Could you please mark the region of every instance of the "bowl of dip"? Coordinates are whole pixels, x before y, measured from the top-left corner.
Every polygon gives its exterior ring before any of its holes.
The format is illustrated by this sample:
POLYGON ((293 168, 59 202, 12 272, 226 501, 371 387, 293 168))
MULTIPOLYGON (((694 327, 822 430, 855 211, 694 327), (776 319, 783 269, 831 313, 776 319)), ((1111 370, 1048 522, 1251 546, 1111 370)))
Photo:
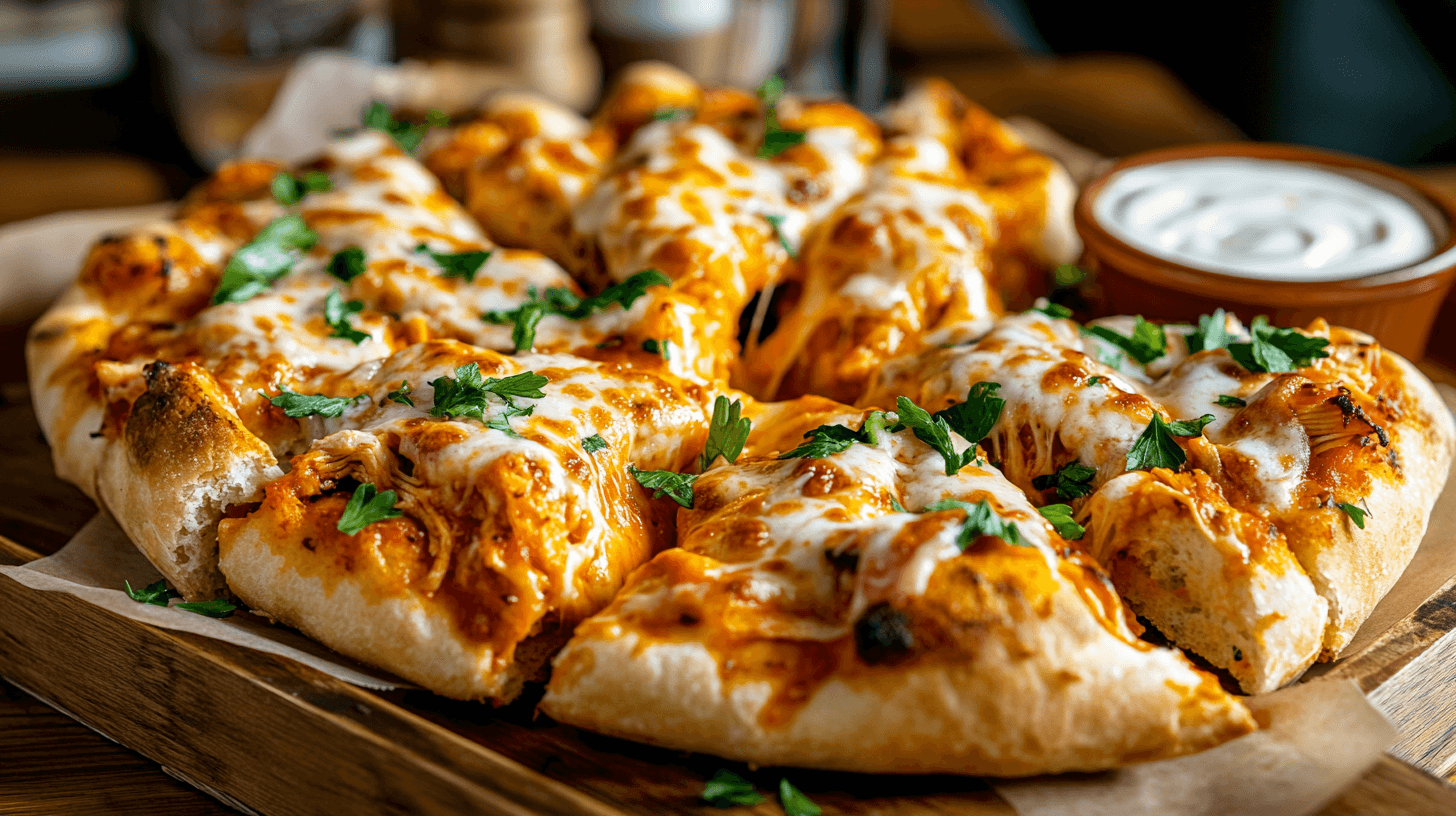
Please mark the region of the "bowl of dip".
POLYGON ((1172 148, 1140 154, 1120 162, 1084 187, 1073 212, 1076 226, 1085 244, 1084 265, 1096 274, 1108 312, 1187 322, 1222 306, 1247 321, 1262 313, 1278 326, 1305 326, 1317 317, 1371 334, 1389 349, 1412 359, 1421 357, 1437 312, 1456 275, 1456 202, 1402 170, 1375 160, 1297 146, 1262 143, 1226 143, 1172 148))

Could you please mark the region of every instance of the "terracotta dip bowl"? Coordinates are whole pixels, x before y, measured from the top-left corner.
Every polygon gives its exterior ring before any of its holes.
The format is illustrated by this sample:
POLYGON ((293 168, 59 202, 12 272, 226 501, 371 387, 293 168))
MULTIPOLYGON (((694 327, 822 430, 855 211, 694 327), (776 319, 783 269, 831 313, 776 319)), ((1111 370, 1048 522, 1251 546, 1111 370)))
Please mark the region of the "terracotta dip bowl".
POLYGON ((1222 306, 1246 321, 1262 313, 1279 326, 1304 326, 1317 317, 1371 334, 1389 349, 1414 360, 1421 356, 1438 310, 1456 275, 1456 202, 1396 167, 1370 159, 1296 146, 1252 142, 1188 146, 1141 153, 1116 164, 1083 188, 1074 210, 1075 225, 1085 243, 1084 266, 1095 274, 1108 312, 1187 322, 1222 306), (1173 185, 1162 191, 1160 174, 1198 166, 1215 187, 1224 179, 1217 168, 1228 166, 1263 192, 1247 200, 1236 197, 1219 212, 1199 210, 1204 188, 1173 185), (1320 203, 1320 193, 1302 199, 1297 187, 1310 170, 1318 183, 1328 172, 1343 177, 1343 202, 1358 211, 1368 202, 1382 201, 1388 212, 1399 210, 1392 230, 1380 219, 1346 218, 1320 203), (1348 268, 1343 272, 1304 266, 1301 259, 1330 257, 1330 251, 1383 241, 1403 245, 1405 251, 1364 259, 1371 269, 1348 268), (1280 208, 1282 184, 1293 184, 1287 200, 1313 213, 1314 230, 1286 220, 1265 231, 1259 219, 1280 208), (1239 254, 1250 247, 1267 251, 1262 268, 1237 270, 1239 254), (1157 222, 1170 210, 1188 210, 1174 218, 1185 237, 1157 222), (1333 240, 1318 222, 1327 216, 1337 222, 1333 240), (1186 251, 1190 241, 1215 254, 1186 251), (1233 229, 1245 218, 1253 227, 1233 229), (1364 226, 1346 230, 1356 220, 1364 226), (1150 166, 1178 162, 1162 169, 1150 166))

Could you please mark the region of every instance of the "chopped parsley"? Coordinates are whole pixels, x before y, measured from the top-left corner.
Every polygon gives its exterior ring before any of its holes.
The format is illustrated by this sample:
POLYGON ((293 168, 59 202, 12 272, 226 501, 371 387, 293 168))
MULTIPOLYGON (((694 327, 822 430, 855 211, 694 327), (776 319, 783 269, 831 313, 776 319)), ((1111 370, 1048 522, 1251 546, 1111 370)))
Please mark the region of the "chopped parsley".
POLYGON ((976 447, 974 443, 963 453, 957 453, 950 435, 952 427, 948 424, 946 410, 931 415, 903 395, 897 398, 897 416, 903 426, 911 429, 916 437, 936 450, 944 458, 946 475, 952 476, 976 459, 976 447))
POLYGON ((1215 403, 1222 407, 1243 407, 1247 405, 1246 401, 1237 397, 1229 395, 1220 395, 1215 403))
POLYGON ((1006 401, 995 394, 1001 387, 999 383, 982 381, 972 385, 964 402, 952 405, 934 415, 944 418, 951 429, 974 445, 980 443, 989 433, 999 419, 1006 401))
POLYGON ((1185 340, 1190 354, 1213 349, 1226 348, 1230 339, 1227 330, 1226 311, 1219 307, 1212 315, 1200 315, 1197 326, 1192 334, 1186 336, 1185 340))
POLYGON ((750 432, 751 419, 741 417, 742 403, 738 400, 729 401, 725 396, 720 395, 715 400, 706 443, 698 461, 699 471, 705 470, 721 455, 729 464, 734 463, 741 453, 750 432))
POLYGON ((518 351, 527 350, 534 345, 536 326, 545 314, 561 315, 573 320, 582 320, 615 304, 626 310, 652 286, 670 285, 671 280, 658 270, 650 269, 632 275, 627 280, 608 287, 598 295, 582 299, 568 289, 554 286, 539 295, 534 289, 529 292, 527 301, 514 309, 487 311, 480 316, 483 321, 497 325, 514 324, 512 335, 514 346, 518 351))
POLYGON ((642 471, 629 464, 627 470, 643 487, 654 491, 654 498, 660 498, 665 495, 684 508, 691 509, 694 501, 693 486, 697 476, 689 474, 682 474, 671 471, 642 471))
POLYGON ((139 590, 134 590, 128 581, 124 581, 126 594, 134 601, 164 607, 168 606, 170 598, 180 597, 180 593, 167 587, 165 580, 159 580, 139 590))
POLYGON ((313 247, 320 238, 297 214, 290 214, 270 222, 247 244, 237 250, 228 261, 212 299, 214 305, 229 302, 243 302, 267 290, 272 283, 289 272, 305 251, 313 247))
POLYGON ((1038 312, 1050 318, 1057 319, 1067 319, 1071 318, 1073 314, 1072 310, 1064 305, 1049 302, 1044 305, 1035 306, 1028 311, 1038 312))
POLYGON ((349 405, 359 400, 366 399, 369 395, 363 394, 353 397, 332 397, 320 395, 307 395, 292 391, 286 386, 280 386, 282 392, 277 396, 271 396, 261 391, 257 392, 274 406, 282 408, 285 415, 291 418, 300 418, 313 415, 332 418, 340 416, 349 405))
POLYGON ((1335 506, 1347 515, 1360 530, 1365 529, 1365 521, 1368 516, 1374 517, 1367 510, 1350 503, 1340 503, 1335 506))
POLYGON ((219 619, 229 617, 238 607, 225 599, 214 599, 200 602, 182 602, 175 604, 176 608, 202 615, 207 617, 219 619))
POLYGON ((339 531, 347 535, 355 535, 371 524, 383 520, 402 516, 402 512, 395 508, 397 493, 392 490, 377 492, 376 487, 373 483, 363 483, 356 488, 339 519, 336 526, 339 531))
POLYGON ((363 125, 367 128, 381 131, 390 135, 402 151, 411 155, 415 154, 430 128, 447 125, 450 118, 440 110, 432 109, 426 114, 426 122, 422 124, 398 121, 394 118, 391 109, 382 102, 375 101, 366 108, 363 115, 363 125))
POLYGON ((1036 477, 1032 481, 1033 487, 1038 490, 1054 489, 1059 498, 1074 499, 1089 496, 1093 489, 1090 483, 1096 474, 1096 468, 1074 461, 1058 469, 1055 473, 1036 477))
POLYGON ((1107 382, 1107 378, 1100 376, 1092 376, 1087 381, 1084 387, 1090 387, 1103 385, 1107 382))
POLYGON ((1242 651, 1239 647, 1235 646, 1233 649, 1233 656, 1235 661, 1242 661, 1244 658, 1242 651))
POLYGON ((1064 264, 1053 270, 1053 280, 1056 286, 1063 287, 1075 286, 1087 278, 1087 273, 1074 264, 1064 264))
POLYGON ((1209 413, 1197 419, 1165 423, 1159 413, 1154 412, 1148 425, 1129 451, 1126 458, 1126 470, 1131 471, 1161 467, 1176 470, 1186 462, 1186 454, 1174 440, 1174 436, 1191 437, 1201 435, 1203 427, 1216 418, 1209 413))
POLYGON ((778 240, 791 259, 798 259, 798 252, 789 242, 782 229, 782 224, 786 217, 782 215, 765 214, 764 217, 772 227, 775 234, 778 240))
POLYGON ((694 114, 691 109, 684 107, 664 107, 656 110, 652 116, 652 121, 684 121, 692 118, 694 114))
POLYGON ((349 322, 349 317, 360 313, 364 307, 362 301, 356 300, 344 301, 338 290, 331 290, 325 300, 323 308, 324 317, 331 330, 328 337, 349 340, 356 344, 370 338, 368 333, 353 328, 349 322))
POLYGON ((332 180, 327 174, 319 171, 308 171, 302 177, 285 171, 280 171, 272 180, 270 187, 273 197, 280 205, 289 206, 296 204, 310 192, 324 192, 332 189, 332 180))
POLYGON ((923 508, 920 513, 931 513, 956 509, 964 511, 966 515, 960 531, 957 536, 956 542, 963 551, 978 538, 985 536, 996 537, 1011 545, 1026 546, 1021 541, 1019 531, 1013 524, 997 515, 988 500, 982 500, 974 504, 954 499, 942 499, 923 508))
POLYGON ((1323 338, 1307 336, 1293 329, 1270 327, 1266 317, 1261 315, 1254 318, 1250 328, 1251 342, 1229 344, 1228 350, 1235 360, 1246 369, 1255 373, 1278 373, 1291 372, 1309 365, 1316 359, 1328 357, 1328 341, 1323 338))
POLYGON ((341 281, 347 283, 366 272, 366 257, 362 247, 352 246, 333 254, 327 269, 329 274, 341 281))
POLYGON ((1074 520, 1070 506, 1063 504, 1052 504, 1038 508, 1038 512, 1051 524, 1058 535, 1067 540, 1079 540, 1085 535, 1085 528, 1074 520))
POLYGON ((444 277, 457 277, 465 279, 468 283, 473 284, 477 273, 492 255, 492 251, 468 251, 457 253, 441 253, 430 250, 426 244, 421 243, 416 246, 414 251, 427 254, 440 266, 444 277))
POLYGON ((1120 370, 1125 356, 1122 352, 1108 349, 1098 355, 1099 362, 1113 369, 1120 370))
POLYGON ((740 776, 725 769, 720 769, 705 785, 701 798, 708 803, 720 808, 739 806, 749 806, 761 803, 765 798, 756 792, 752 784, 740 776))
POLYGON ((784 94, 784 83, 782 77, 776 74, 764 80, 757 90, 758 95, 765 105, 765 134, 756 155, 761 158, 772 158, 793 146, 803 143, 806 137, 804 132, 784 129, 779 124, 776 109, 778 103, 784 94))
POLYGON ((641 347, 644 351, 658 355, 665 361, 670 361, 671 357, 671 344, 669 340, 665 339, 659 340, 650 338, 642 342, 641 347))
POLYGON ((1101 339, 1121 349, 1138 362, 1145 365, 1163 356, 1166 352, 1166 337, 1161 327, 1147 321, 1139 314, 1136 319, 1132 334, 1129 338, 1102 326, 1085 327, 1083 331, 1101 339))
POLYGON ((803 435, 808 441, 789 451, 780 454, 777 458, 782 459, 799 458, 820 459, 845 451, 855 442, 870 443, 863 433, 863 429, 856 431, 841 425, 821 425, 803 435))
POLYGON ((454 379, 448 376, 435 379, 430 384, 434 390, 434 403, 428 414, 434 416, 457 417, 470 417, 484 423, 487 427, 517 436, 507 420, 519 416, 531 416, 533 407, 521 408, 514 403, 515 398, 542 398, 545 394, 539 389, 550 380, 531 371, 522 372, 502 379, 492 377, 483 379, 478 364, 473 362, 456 368, 454 379), (499 397, 505 404, 502 412, 487 419, 484 414, 490 402, 490 394, 499 397))
POLYGON ((600 434, 594 434, 580 440, 581 447, 585 453, 593 453, 607 448, 608 444, 600 434))
POLYGON ((780 794, 781 804, 787 816, 820 816, 822 810, 785 778, 782 778, 780 784, 780 794))
POLYGON ((396 403, 411 406, 415 406, 411 396, 412 392, 412 387, 407 379, 402 381, 400 387, 388 393, 386 398, 396 403))

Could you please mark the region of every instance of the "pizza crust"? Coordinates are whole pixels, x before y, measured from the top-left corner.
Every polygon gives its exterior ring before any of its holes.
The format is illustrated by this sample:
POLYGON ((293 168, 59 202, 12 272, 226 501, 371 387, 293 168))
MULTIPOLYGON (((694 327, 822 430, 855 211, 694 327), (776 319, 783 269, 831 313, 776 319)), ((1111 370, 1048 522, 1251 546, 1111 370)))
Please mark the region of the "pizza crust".
POLYGON ((675 642, 650 639, 620 620, 607 629, 611 635, 575 638, 556 659, 541 710, 560 721, 613 736, 764 765, 784 765, 873 773, 943 773, 1008 776, 1102 769, 1204 750, 1254 729, 1249 713, 1170 650, 1136 648, 1115 638, 1087 615, 1069 587, 1056 595, 1051 613, 1022 622, 1015 636, 984 638, 982 653, 894 668, 849 680, 834 676, 821 685, 787 724, 768 728, 762 722, 773 689, 767 681, 725 682, 719 659, 700 641, 675 642), (1007 642, 1036 644, 1011 654, 1007 642))

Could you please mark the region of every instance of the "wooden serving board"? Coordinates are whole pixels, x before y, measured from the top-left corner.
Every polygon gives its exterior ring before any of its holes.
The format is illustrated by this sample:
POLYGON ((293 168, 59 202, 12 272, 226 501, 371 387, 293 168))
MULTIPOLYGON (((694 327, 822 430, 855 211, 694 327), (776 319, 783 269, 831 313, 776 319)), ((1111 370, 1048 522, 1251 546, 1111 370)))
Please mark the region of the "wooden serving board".
MULTIPOLYGON (((68 715, 159 763, 169 772, 241 810, 265 814, 470 814, 607 816, 722 813, 698 799, 705 779, 722 766, 741 773, 766 791, 776 790, 782 771, 752 769, 710 757, 678 753, 585 733, 534 715, 535 699, 529 696, 503 709, 451 701, 418 691, 379 693, 357 688, 295 662, 193 635, 162 630, 106 612, 68 595, 35 591, 0 575, 0 675, 68 715)), ((1409 762, 1388 755, 1323 811, 1327 814, 1456 813, 1456 791, 1435 774, 1448 774, 1456 751, 1456 638, 1455 580, 1405 620, 1331 673, 1356 680, 1379 700, 1408 737, 1397 749, 1409 762)), ((55 479, 22 386, 0 388, 0 534, 0 564, 23 564, 59 547, 90 516, 83 497, 55 479)), ((981 780, 956 777, 886 777, 792 770, 791 779, 831 816, 844 814, 1012 816, 1013 810, 981 780)), ((781 815, 772 796, 763 804, 734 813, 781 815)))

